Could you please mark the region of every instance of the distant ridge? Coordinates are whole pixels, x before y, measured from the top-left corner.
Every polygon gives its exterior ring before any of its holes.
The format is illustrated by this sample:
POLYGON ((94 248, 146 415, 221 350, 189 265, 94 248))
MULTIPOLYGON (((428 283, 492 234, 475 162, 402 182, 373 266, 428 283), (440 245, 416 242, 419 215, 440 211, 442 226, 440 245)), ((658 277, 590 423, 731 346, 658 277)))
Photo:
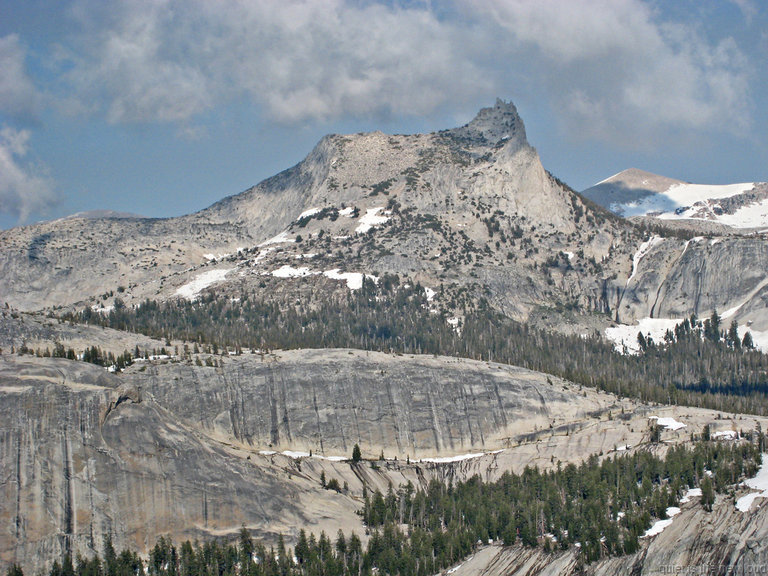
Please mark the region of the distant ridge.
POLYGON ((640 200, 651 195, 664 193, 674 185, 684 184, 684 182, 635 168, 630 168, 612 176, 583 191, 582 194, 589 199, 621 215, 626 215, 610 207, 617 206, 640 200))
POLYGON ((83 211, 72 214, 63 218, 64 219, 74 219, 78 218, 85 219, 100 219, 104 218, 119 219, 144 218, 144 216, 138 214, 127 212, 122 212, 105 209, 98 210, 83 211))
POLYGON ((752 182, 722 185, 693 184, 632 168, 619 173, 583 191, 585 197, 623 217, 650 216, 665 220, 679 220, 712 222, 739 229, 760 228, 768 226, 768 185, 752 182))

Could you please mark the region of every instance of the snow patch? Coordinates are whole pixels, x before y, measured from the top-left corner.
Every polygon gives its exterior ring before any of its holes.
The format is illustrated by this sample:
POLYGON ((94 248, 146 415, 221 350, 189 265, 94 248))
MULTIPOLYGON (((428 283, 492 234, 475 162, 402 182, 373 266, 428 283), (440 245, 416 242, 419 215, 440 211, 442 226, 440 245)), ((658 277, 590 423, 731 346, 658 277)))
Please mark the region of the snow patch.
POLYGON ((496 450, 496 451, 476 453, 470 453, 454 456, 443 457, 425 458, 420 459, 419 462, 428 463, 453 463, 478 458, 487 455, 497 454, 503 452, 503 450, 496 450))
POLYGON ((285 265, 280 268, 271 272, 271 276, 282 278, 297 278, 320 274, 320 272, 315 272, 306 267, 295 268, 288 265, 285 265))
POLYGON ((651 419, 656 420, 657 425, 662 426, 666 429, 674 431, 678 430, 687 426, 687 425, 670 417, 664 417, 652 416, 648 418, 651 419))
POLYGON ((733 430, 722 430, 724 431, 719 431, 712 434, 711 435, 712 438, 718 439, 731 440, 735 440, 738 436, 737 432, 733 430))
POLYGON ((768 466, 765 465, 768 460, 768 454, 762 454, 762 463, 755 477, 744 481, 743 484, 752 489, 760 491, 740 497, 736 502, 736 508, 742 512, 748 512, 756 498, 768 498, 768 466))
POLYGON ((647 538, 655 536, 663 532, 666 528, 672 524, 674 516, 680 513, 680 508, 676 507, 667 507, 666 512, 668 518, 664 520, 660 520, 654 523, 652 527, 647 530, 641 538, 647 538))
MULTIPOLYGON (((286 450, 279 453, 284 456, 294 459, 307 458, 312 458, 329 461, 338 462, 346 461, 348 458, 341 456, 331 456, 311 455, 310 452, 286 450)), ((259 450, 259 455, 270 456, 278 454, 278 452, 274 450, 259 450)))
POLYGON ((426 287, 424 287, 426 298, 428 302, 431 302, 436 294, 436 293, 433 289, 426 287))
POLYGON ((287 451, 282 451, 281 454, 294 459, 309 457, 310 456, 309 452, 285 450, 287 451))
POLYGON ((359 219, 359 224, 355 230, 356 233, 364 234, 374 227, 383 224, 389 220, 390 218, 386 216, 380 216, 377 214, 385 208, 383 207, 376 207, 374 208, 367 209, 366 214, 359 219))
POLYGON ((273 244, 286 243, 294 243, 296 239, 288 238, 288 231, 284 231, 270 239, 265 241, 258 245, 258 247, 261 247, 273 244))
POLYGON ((352 207, 347 207, 340 210, 339 211, 339 215, 342 216, 349 217, 353 217, 354 213, 354 208, 352 207))
MULTIPOLYGON (((222 260, 231 256, 231 253, 223 253, 225 254, 220 253, 216 254, 211 253, 207 253, 202 255, 206 260, 211 261, 222 260)), ((238 248, 238 253, 243 250, 240 248, 238 248)))
POLYGON ((193 280, 177 289, 175 295, 185 298, 191 301, 195 300, 201 291, 214 284, 223 280, 228 273, 235 269, 233 268, 229 269, 217 269, 204 272, 196 276, 193 280))
POLYGON ((752 329, 747 325, 739 325, 738 329, 740 337, 743 338, 744 334, 748 331, 750 332, 752 337, 754 346, 756 347, 765 353, 768 353, 768 331, 757 331, 752 329))
POLYGON ((690 502, 691 498, 696 497, 702 497, 702 492, 701 488, 690 488, 680 500, 680 504, 684 504, 690 502))
POLYGON ((339 280, 346 281, 347 287, 351 290, 356 290, 362 288, 363 282, 363 277, 372 279, 375 284, 378 284, 379 277, 371 275, 365 275, 361 273, 352 272, 348 273, 341 273, 339 268, 323 272, 323 275, 328 278, 335 280, 339 280))
POLYGON ((626 282, 627 287, 636 274, 638 266, 643 257, 644 257, 651 251, 653 247, 663 242, 664 239, 654 234, 650 239, 642 243, 633 257, 633 263, 632 272, 626 282))
POLYGON ((622 324, 612 327, 606 328, 604 332, 606 337, 613 342, 615 350, 619 352, 623 352, 625 347, 628 354, 637 354, 640 350, 640 346, 637 340, 637 335, 640 331, 646 338, 651 337, 657 343, 662 341, 667 330, 674 330, 675 326, 683 321, 682 319, 644 318, 639 320, 637 325, 626 325, 622 324))
POLYGON ((322 211, 318 208, 312 208, 303 212, 298 216, 296 220, 298 221, 312 216, 322 211))

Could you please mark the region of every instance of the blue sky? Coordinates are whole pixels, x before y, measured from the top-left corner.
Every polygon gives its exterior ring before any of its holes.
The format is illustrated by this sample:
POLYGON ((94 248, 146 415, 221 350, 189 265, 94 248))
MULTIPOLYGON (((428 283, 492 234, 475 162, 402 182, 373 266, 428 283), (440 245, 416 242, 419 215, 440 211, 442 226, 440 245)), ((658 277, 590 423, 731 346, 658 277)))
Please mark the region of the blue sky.
POLYGON ((380 130, 394 134, 432 131, 463 124, 498 97, 515 102, 524 120, 530 141, 537 149, 546 168, 578 190, 632 166, 696 183, 768 181, 768 9, 762 0, 444 0, 439 2, 352 0, 125 0, 0 0, 0 229, 99 208, 157 217, 174 216, 199 210, 300 161, 324 134, 380 130))

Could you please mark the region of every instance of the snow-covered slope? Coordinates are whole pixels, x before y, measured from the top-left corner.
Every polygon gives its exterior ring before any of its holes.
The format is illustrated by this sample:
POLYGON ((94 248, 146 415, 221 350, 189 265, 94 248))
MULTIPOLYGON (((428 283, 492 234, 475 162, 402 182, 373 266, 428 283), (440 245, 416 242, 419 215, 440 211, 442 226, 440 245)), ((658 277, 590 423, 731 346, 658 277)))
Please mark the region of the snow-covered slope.
POLYGON ((736 228, 752 228, 768 226, 768 184, 751 182, 725 185, 690 184, 635 169, 630 169, 615 175, 584 191, 585 196, 624 217, 643 216, 654 216, 664 220, 701 220, 715 222, 736 228))

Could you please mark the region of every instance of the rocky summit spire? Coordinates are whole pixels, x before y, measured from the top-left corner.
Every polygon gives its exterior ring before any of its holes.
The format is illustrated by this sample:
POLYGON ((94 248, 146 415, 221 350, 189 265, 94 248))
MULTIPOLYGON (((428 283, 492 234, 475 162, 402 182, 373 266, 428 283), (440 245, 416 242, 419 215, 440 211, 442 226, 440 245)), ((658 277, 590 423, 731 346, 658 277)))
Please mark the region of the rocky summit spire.
POLYGON ((491 107, 482 108, 471 122, 459 128, 453 130, 457 135, 474 139, 484 140, 489 144, 493 144, 503 140, 512 140, 522 144, 527 144, 524 124, 513 103, 497 98, 495 105, 491 107))

